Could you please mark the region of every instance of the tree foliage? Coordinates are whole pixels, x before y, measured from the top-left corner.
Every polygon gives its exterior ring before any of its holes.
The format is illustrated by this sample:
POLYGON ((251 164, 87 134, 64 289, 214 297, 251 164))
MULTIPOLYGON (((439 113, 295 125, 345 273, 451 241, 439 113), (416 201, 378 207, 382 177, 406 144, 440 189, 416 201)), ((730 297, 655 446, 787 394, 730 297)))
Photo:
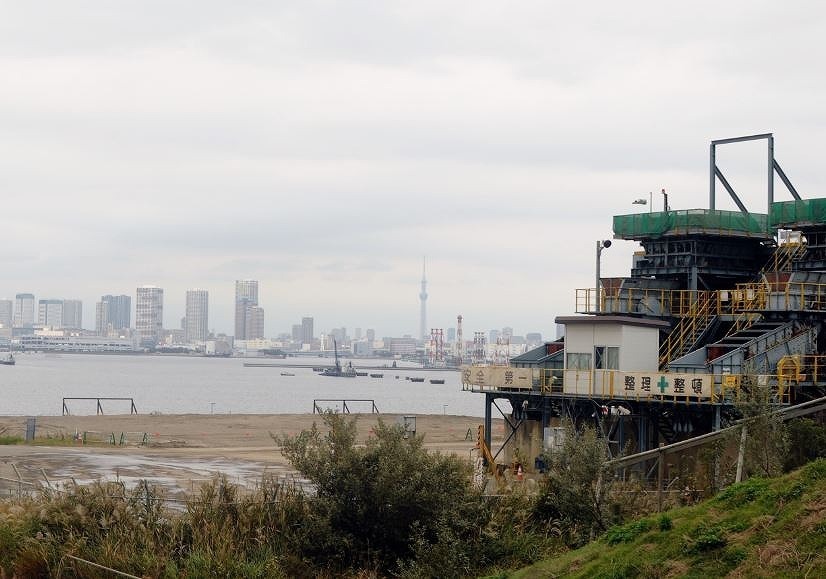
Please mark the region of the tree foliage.
POLYGON ((469 553, 463 553, 485 525, 488 515, 478 493, 471 488, 469 466, 459 458, 428 452, 423 446, 423 438, 414 436, 407 439, 403 427, 387 425, 381 420, 364 446, 356 444, 356 420, 328 412, 323 419, 327 429, 324 433, 316 426, 295 436, 282 440, 282 451, 292 465, 313 483, 316 495, 312 503, 315 515, 326 523, 319 534, 314 558, 325 558, 333 566, 371 568, 387 571, 427 553, 450 556, 449 566, 454 566, 457 574, 466 574, 470 569, 469 553))
POLYGON ((742 414, 747 432, 744 459, 744 473, 770 477, 776 476, 782 473, 782 467, 789 448, 789 439, 788 430, 782 416, 774 412, 778 407, 774 402, 771 388, 750 382, 742 385, 743 395, 737 405, 738 411, 742 414))
POLYGON ((569 424, 561 448, 546 455, 545 460, 549 467, 547 478, 542 482, 539 495, 534 510, 534 517, 557 530, 569 544, 576 545, 582 544, 607 528, 609 519, 608 504, 613 484, 613 474, 607 465, 608 451, 605 441, 598 436, 594 428, 586 427, 579 431, 569 424))

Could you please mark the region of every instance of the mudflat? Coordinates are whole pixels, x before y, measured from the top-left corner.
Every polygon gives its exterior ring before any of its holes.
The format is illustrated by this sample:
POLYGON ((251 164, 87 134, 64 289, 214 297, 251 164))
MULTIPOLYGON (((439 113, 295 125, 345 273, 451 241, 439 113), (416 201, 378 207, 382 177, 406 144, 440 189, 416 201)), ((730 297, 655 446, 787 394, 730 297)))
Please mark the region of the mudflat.
MULTIPOLYGON (((0 445, 0 493, 13 492, 21 486, 18 482, 56 485, 118 479, 128 485, 143 479, 164 487, 172 494, 195 489, 200 482, 211 479, 221 473, 234 483, 252 487, 266 474, 287 478, 296 478, 274 438, 296 434, 311 427, 314 422, 323 430, 322 416, 310 414, 151 414, 147 415, 43 416, 36 418, 35 443, 20 445, 0 445)), ((476 417, 441 415, 416 415, 415 420, 416 434, 424 436, 425 446, 431 450, 458 455, 470 459, 476 456, 477 427, 484 421, 476 417)), ((399 415, 356 414, 359 441, 366 441, 379 420, 393 425, 404 419, 399 415)), ((24 437, 26 417, 0 417, 0 435, 24 437)), ((502 440, 503 422, 494 420, 493 437, 496 442, 502 440)))

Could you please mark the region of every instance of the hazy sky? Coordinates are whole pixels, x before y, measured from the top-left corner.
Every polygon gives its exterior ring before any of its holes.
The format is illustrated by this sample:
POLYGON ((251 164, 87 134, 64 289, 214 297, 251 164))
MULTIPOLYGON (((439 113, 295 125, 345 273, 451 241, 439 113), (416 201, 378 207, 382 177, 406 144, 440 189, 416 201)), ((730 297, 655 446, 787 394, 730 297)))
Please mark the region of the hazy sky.
MULTIPOLYGON (((210 327, 232 333, 234 279, 259 279, 268 335, 288 330, 303 314, 315 315, 317 333, 335 326, 375 328, 379 336, 417 333, 422 255, 428 257, 429 326, 448 328, 463 313, 466 333, 511 325, 517 334, 536 330, 552 336, 554 316, 572 313, 575 288, 593 285, 595 240, 610 237, 612 215, 648 210, 631 202, 666 189, 673 209, 708 207, 708 142, 715 138, 774 131, 778 160, 804 197, 825 196, 822 164, 825 114, 826 6, 819 2, 510 2, 312 2, 36 1, 0 2, 0 260, 0 297, 31 291, 38 298, 81 298, 86 326, 94 327, 94 303, 103 293, 134 293, 138 285, 155 284, 165 288, 165 326, 177 327, 187 287, 210 290, 210 327)), ((722 148, 718 162, 751 210, 765 212, 765 142, 722 148)), ((635 243, 619 242, 602 254, 604 276, 627 275, 635 243)), ((790 199, 777 180, 777 199, 790 199)), ((726 198, 717 208, 735 208, 726 198)))

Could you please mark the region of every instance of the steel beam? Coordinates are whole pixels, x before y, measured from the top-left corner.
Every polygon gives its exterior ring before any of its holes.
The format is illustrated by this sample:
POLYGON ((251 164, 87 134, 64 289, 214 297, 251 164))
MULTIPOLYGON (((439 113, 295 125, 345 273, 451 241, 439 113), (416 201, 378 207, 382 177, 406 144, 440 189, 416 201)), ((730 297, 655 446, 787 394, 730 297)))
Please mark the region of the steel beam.
POLYGON ((795 200, 800 201, 802 199, 776 160, 773 160, 773 167, 776 172, 783 182, 795 200))
POLYGON ((722 172, 715 166, 714 170, 716 175, 720 180, 723 185, 726 189, 731 197, 737 205, 740 210, 745 214, 749 213, 748 209, 744 205, 737 195, 734 190, 728 182, 722 172))

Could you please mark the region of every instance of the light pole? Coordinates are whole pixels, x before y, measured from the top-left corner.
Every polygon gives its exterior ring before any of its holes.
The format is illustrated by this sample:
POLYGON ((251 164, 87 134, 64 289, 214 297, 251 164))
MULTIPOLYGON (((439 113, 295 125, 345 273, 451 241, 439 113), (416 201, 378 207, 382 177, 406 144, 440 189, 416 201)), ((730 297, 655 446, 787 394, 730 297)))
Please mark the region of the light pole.
MULTIPOLYGON (((639 198, 632 201, 632 204, 641 205, 648 205, 649 209, 649 213, 653 212, 653 192, 649 192, 649 197, 648 201, 643 198, 639 198)), ((663 189, 663 195, 665 192, 663 189)), ((667 201, 666 204, 667 206, 667 201)))
POLYGON ((595 310, 598 314, 600 311, 600 268, 601 254, 602 250, 611 247, 612 243, 610 240, 596 240, 596 299, 595 310))
POLYGON ((661 193, 663 196, 664 207, 664 211, 667 212, 670 210, 668 203, 668 196, 666 192, 665 188, 661 188, 661 193))

